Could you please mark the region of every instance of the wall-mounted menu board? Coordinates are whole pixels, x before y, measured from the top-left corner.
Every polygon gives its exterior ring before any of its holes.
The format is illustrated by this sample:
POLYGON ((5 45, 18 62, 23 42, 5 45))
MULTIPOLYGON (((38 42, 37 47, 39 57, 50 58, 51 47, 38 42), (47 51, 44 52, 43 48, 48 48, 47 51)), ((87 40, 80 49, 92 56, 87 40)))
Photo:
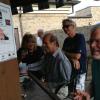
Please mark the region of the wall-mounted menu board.
POLYGON ((16 58, 16 48, 15 41, 14 32, 12 19, 12 15, 10 6, 2 3, 0 3, 0 62, 11 59, 16 58))

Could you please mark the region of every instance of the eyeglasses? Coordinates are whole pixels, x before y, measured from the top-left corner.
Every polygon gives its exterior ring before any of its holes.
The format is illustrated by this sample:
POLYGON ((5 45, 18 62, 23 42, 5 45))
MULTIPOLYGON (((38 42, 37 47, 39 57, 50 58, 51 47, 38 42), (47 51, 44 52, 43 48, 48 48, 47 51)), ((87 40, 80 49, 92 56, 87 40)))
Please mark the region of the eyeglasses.
POLYGON ((67 28, 71 25, 63 25, 63 28, 67 28))
POLYGON ((95 43, 100 44, 100 39, 91 39, 87 42, 90 44, 92 44, 93 42, 97 42, 95 43))

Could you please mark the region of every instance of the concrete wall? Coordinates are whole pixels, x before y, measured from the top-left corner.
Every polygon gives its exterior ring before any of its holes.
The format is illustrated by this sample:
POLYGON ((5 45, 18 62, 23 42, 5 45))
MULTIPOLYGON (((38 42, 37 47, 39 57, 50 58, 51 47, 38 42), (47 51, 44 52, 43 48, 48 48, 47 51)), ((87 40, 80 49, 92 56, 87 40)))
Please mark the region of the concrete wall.
MULTIPOLYGON (((33 34, 36 34, 38 29, 43 29, 45 31, 50 31, 57 32, 54 30, 61 30, 62 28, 62 20, 66 18, 67 18, 67 14, 43 14, 39 13, 41 14, 29 13, 27 14, 22 14, 21 18, 22 24, 22 30, 24 35, 26 32, 29 32, 33 34)), ((20 32, 19 36, 21 37, 21 29, 20 28, 19 15, 14 15, 13 17, 14 27, 19 29, 19 34, 20 32)), ((21 39, 20 37, 20 42, 21 40, 21 39)))
MULTIPOLYGON (((42 28, 43 29, 45 30, 43 31, 50 31, 56 34, 59 39, 60 45, 62 46, 64 38, 66 37, 62 30, 62 20, 66 18, 67 18, 67 14, 41 14, 29 13, 27 14, 22 14, 21 20, 22 20, 23 33, 28 32, 30 32, 34 34, 38 31, 37 30, 42 28)), ((86 36, 85 37, 87 41, 89 39, 90 31, 91 26, 100 21, 100 7, 88 7, 84 9, 83 9, 79 11, 78 11, 76 15, 79 16, 84 16, 80 18, 76 17, 70 19, 72 19, 76 22, 77 26, 77 31, 82 33, 86 36), (90 18, 86 16, 90 14, 91 14, 92 16, 90 18), (85 16, 87 17, 84 17, 85 16)), ((20 26, 18 14, 17 16, 13 16, 14 26, 14 27, 18 27, 20 33, 20 26)), ((20 36, 21 38, 21 35, 20 36)))
MULTIPOLYGON (((100 7, 88 7, 88 8, 81 10, 78 12, 77 12, 76 16, 83 16, 83 19, 82 17, 78 18, 80 17, 71 17, 73 18, 69 17, 76 22, 77 26, 77 32, 83 33, 85 37, 86 41, 88 41, 90 36, 90 30, 94 24, 98 23, 99 21, 100 23, 100 12, 99 14, 100 10, 100 7), (92 15, 89 19, 89 17, 85 17, 90 14, 91 14, 92 15)), ((89 55, 91 53, 89 52, 89 50, 90 52, 89 47, 87 43, 87 50, 89 55)))
POLYGON ((72 21, 73 20, 76 22, 77 26, 77 32, 83 33, 87 42, 88 38, 89 40, 91 26, 90 24, 92 20, 92 18, 75 18, 73 19, 72 17, 72 21))
POLYGON ((92 15, 89 19, 87 16, 87 18, 83 16, 83 18, 77 18, 79 17, 70 18, 75 21, 77 25, 77 31, 80 32, 84 33, 86 40, 88 40, 90 35, 90 30, 93 25, 99 22, 100 22, 100 16, 99 18, 100 14, 99 11, 100 13, 100 7, 89 7, 86 9, 83 10, 85 11, 82 10, 76 13, 78 14, 75 15, 81 16, 83 13, 85 16, 85 12, 87 14, 89 14, 91 10, 91 15, 92 15), (81 13, 81 11, 82 11, 82 12, 81 13))
MULTIPOLYGON (((37 31, 37 30, 41 28, 45 30, 46 31, 52 30, 61 29, 62 25, 61 27, 62 19, 63 19, 67 18, 67 14, 34 14, 30 13, 28 14, 22 14, 22 18, 21 16, 22 19, 23 33, 28 32, 34 33, 34 35, 37 31)), ((19 19, 18 15, 14 16, 13 15, 14 27, 20 27, 19 20, 19 19)))
POLYGON ((90 24, 95 24, 99 22, 100 24, 100 6, 98 7, 91 7, 92 17, 92 23, 90 24))
POLYGON ((80 10, 76 12, 76 16, 87 16, 91 14, 91 7, 87 7, 87 8, 80 10))

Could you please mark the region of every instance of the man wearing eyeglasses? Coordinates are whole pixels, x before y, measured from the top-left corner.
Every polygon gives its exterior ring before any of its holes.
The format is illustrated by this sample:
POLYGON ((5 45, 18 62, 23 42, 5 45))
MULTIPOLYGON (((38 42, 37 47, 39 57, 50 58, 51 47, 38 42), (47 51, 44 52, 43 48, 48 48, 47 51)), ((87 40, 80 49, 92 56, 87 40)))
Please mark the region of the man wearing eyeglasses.
POLYGON ((86 69, 86 48, 85 39, 83 35, 84 34, 76 33, 76 23, 73 21, 69 19, 64 19, 62 22, 62 27, 65 33, 65 35, 66 33, 68 37, 64 40, 63 49, 63 50, 65 53, 68 58, 69 56, 69 58, 72 62, 73 66, 73 70, 72 75, 72 77, 74 73, 75 74, 74 77, 76 81, 74 83, 74 79, 69 86, 69 96, 71 92, 76 91, 76 92, 80 91, 84 91, 85 87, 85 83, 86 69), (75 73, 76 71, 76 75, 75 73))
POLYGON ((73 99, 78 100, 83 100, 84 97, 85 99, 86 100, 90 100, 90 97, 94 96, 94 100, 100 100, 100 24, 98 24, 92 27, 94 28, 91 29, 90 42, 89 40, 90 45, 89 43, 90 47, 91 53, 93 59, 92 64, 92 81, 90 85, 87 90, 87 92, 83 92, 79 94, 81 95, 77 94, 77 96, 73 99))

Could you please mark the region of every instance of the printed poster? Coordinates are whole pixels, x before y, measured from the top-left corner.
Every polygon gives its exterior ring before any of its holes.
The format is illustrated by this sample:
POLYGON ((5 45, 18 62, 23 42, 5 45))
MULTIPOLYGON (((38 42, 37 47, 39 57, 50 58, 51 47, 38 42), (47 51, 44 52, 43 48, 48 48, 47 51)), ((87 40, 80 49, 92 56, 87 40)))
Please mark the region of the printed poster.
POLYGON ((0 3, 0 62, 11 59, 16 58, 16 48, 15 41, 14 32, 12 20, 12 15, 10 6, 2 3, 0 3))

